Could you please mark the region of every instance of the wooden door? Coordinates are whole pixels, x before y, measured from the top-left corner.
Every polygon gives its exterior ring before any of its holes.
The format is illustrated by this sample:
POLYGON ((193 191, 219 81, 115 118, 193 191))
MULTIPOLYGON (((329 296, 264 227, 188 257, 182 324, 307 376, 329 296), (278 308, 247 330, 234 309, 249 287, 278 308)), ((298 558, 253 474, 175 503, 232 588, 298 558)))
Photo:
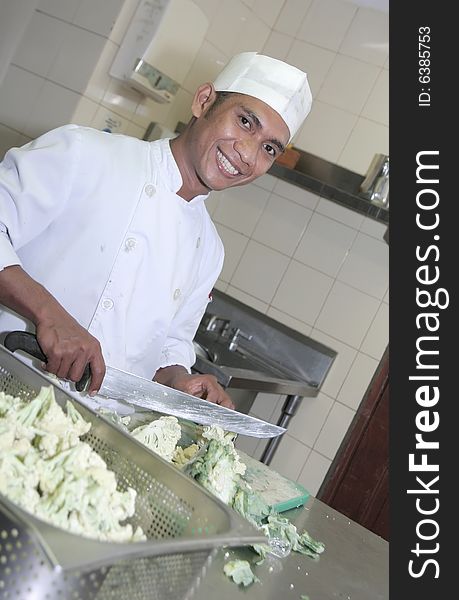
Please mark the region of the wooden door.
POLYGON ((388 347, 346 435, 317 495, 320 500, 387 540, 389 539, 389 394, 388 377, 389 373, 388 347))

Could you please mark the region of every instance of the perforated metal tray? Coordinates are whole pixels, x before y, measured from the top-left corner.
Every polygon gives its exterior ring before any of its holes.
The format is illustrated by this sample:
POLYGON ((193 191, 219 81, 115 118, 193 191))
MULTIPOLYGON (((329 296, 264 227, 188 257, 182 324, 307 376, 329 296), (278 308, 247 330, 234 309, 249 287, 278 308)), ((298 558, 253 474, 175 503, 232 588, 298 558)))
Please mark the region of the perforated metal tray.
POLYGON ((43 385, 53 385, 57 402, 63 407, 69 398, 86 421, 91 422, 91 429, 83 438, 106 462, 108 467, 115 472, 119 489, 133 488, 137 490, 136 512, 129 521, 134 527, 141 526, 147 537, 147 541, 128 543, 100 542, 72 534, 38 519, 0 495, 0 599, 15 597, 26 600, 30 598, 104 600, 157 598, 178 599, 184 598, 203 574, 215 548, 226 546, 239 546, 265 542, 266 538, 235 512, 183 474, 104 418, 85 407, 37 370, 23 363, 19 358, 0 345, 0 391, 27 399, 35 396, 43 385))

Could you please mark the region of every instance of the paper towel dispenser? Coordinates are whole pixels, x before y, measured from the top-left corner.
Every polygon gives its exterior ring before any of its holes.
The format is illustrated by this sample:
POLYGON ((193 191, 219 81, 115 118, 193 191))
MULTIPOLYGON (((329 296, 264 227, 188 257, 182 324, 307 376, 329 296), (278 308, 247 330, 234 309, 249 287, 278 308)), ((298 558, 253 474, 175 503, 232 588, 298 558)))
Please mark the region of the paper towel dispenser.
POLYGON ((207 18, 201 9, 190 0, 141 0, 128 29, 110 70, 109 74, 160 103, 171 102, 177 93, 191 67, 205 37, 209 23, 207 18))

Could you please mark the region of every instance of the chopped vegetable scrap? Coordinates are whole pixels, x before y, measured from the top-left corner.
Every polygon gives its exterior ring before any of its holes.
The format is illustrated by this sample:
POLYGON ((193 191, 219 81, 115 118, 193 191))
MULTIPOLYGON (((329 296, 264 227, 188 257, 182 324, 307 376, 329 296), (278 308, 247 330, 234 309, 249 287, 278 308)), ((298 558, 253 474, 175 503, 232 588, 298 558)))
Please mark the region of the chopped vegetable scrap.
MULTIPOLYGON (((270 544, 256 544, 251 547, 261 557, 256 564, 261 564, 269 552, 280 556, 287 556, 290 550, 304 554, 315 559, 324 551, 324 544, 315 540, 305 531, 299 533, 296 527, 290 521, 273 510, 244 478, 246 468, 235 448, 234 443, 235 434, 228 432, 217 426, 203 427, 200 439, 184 449, 178 446, 172 449, 173 439, 176 445, 181 437, 173 421, 180 428, 176 417, 161 417, 147 425, 134 429, 131 433, 142 432, 138 439, 144 443, 147 438, 144 432, 149 430, 155 432, 153 444, 145 444, 153 450, 174 464, 245 518, 253 525, 264 532, 270 544), (175 435, 165 435, 170 426, 170 431, 176 431, 175 435), (282 555, 276 553, 276 548, 282 548, 282 555), (159 431, 165 432, 158 436, 159 431)), ((252 572, 248 561, 234 560, 226 563, 224 568, 225 574, 232 578, 236 583, 246 585, 258 580, 252 572)), ((119 424, 128 430, 127 416, 119 424)))
POLYGON ((225 434, 221 428, 213 426, 204 428, 202 436, 208 440, 203 453, 198 452, 192 460, 184 466, 184 472, 195 479, 204 487, 227 504, 231 504, 240 483, 240 475, 244 473, 246 468, 239 458, 232 440, 233 434, 225 434))
POLYGON ((249 562, 245 560, 234 560, 227 562, 224 566, 224 573, 229 577, 233 579, 236 584, 241 584, 246 587, 255 582, 258 582, 259 580, 252 571, 249 562))
POLYGON ((71 402, 67 402, 65 413, 55 399, 53 387, 42 387, 38 395, 30 401, 8 395, 0 391, 0 492, 12 501, 41 519, 72 532, 101 540, 125 542, 146 539, 140 527, 134 531, 131 525, 120 523, 135 513, 136 490, 130 488, 119 492, 114 473, 107 469, 106 463, 88 444, 81 441, 79 437, 88 432, 91 425, 83 419, 71 402))

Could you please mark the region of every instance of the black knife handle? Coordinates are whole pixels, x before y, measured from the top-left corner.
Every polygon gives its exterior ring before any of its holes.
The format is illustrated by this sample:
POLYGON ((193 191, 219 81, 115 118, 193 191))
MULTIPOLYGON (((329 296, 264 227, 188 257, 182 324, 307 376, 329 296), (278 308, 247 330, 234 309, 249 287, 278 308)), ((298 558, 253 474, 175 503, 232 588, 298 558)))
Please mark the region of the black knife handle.
POLYGON ((5 336, 4 343, 5 347, 12 352, 19 350, 21 350, 43 362, 47 362, 47 357, 43 352, 34 333, 19 331, 12 331, 5 336))
POLYGON ((89 363, 88 363, 85 368, 82 376, 79 381, 75 383, 75 387, 78 392, 81 392, 85 390, 89 384, 89 382, 91 378, 91 369, 89 363))
MULTIPOLYGON (((32 356, 46 363, 47 359, 39 344, 35 334, 29 332, 17 331, 12 331, 6 335, 3 343, 6 348, 12 352, 19 350, 23 351, 32 356)), ((80 392, 85 389, 91 377, 90 365, 87 363, 83 375, 79 381, 75 383, 76 390, 80 392)))

